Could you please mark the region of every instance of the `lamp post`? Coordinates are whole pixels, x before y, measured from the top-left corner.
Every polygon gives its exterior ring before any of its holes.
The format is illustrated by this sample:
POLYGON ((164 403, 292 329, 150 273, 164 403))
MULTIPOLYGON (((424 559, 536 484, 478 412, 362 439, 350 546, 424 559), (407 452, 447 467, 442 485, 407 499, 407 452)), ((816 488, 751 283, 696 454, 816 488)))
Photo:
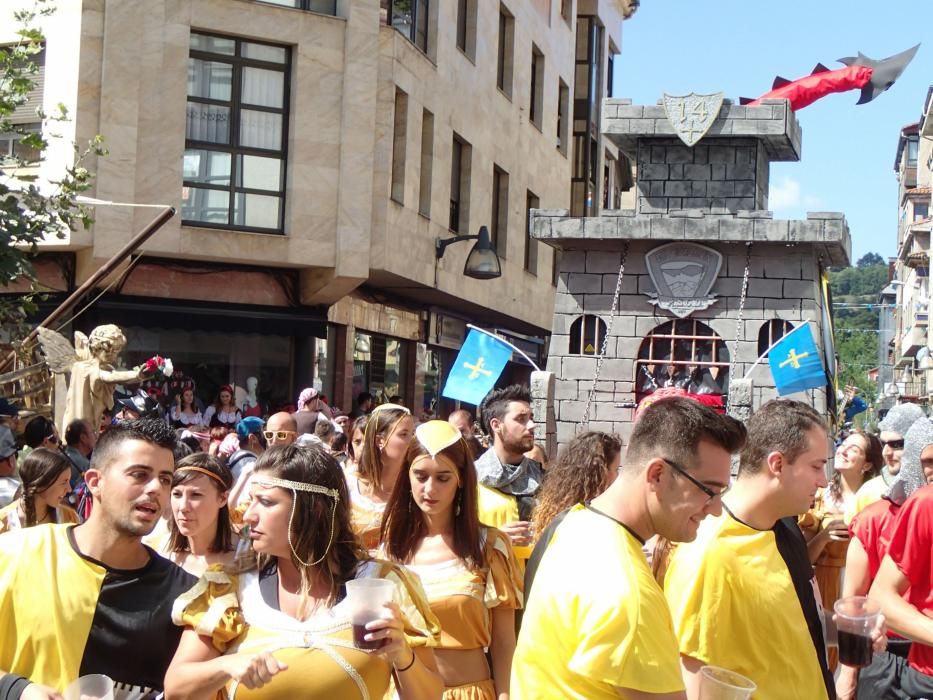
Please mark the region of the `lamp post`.
POLYGON ((471 239, 476 241, 469 253, 464 266, 463 274, 468 277, 483 280, 495 279, 501 276, 501 264, 496 251, 492 243, 486 226, 481 226, 477 235, 460 235, 447 239, 437 238, 435 245, 436 261, 440 260, 443 256, 447 247, 451 244, 471 239))

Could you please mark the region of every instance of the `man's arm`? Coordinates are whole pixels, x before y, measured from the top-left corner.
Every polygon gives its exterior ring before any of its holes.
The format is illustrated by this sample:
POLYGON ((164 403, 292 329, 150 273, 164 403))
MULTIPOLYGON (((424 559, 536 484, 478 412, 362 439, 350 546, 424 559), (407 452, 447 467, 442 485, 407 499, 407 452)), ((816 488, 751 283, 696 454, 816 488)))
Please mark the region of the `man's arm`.
POLYGON ((0 670, 0 700, 63 700, 62 696, 54 689, 31 682, 28 678, 0 670))
POLYGON ((843 587, 841 597, 858 596, 867 595, 871 582, 869 575, 869 562, 868 555, 860 540, 856 537, 851 537, 847 551, 843 587))
POLYGON ((693 657, 681 653, 681 664, 682 674, 686 690, 686 697, 692 700, 699 697, 700 683, 700 671, 705 663, 693 657))
POLYGON ((886 616, 889 628, 912 640, 928 645, 933 645, 933 619, 927 617, 902 597, 910 585, 910 581, 898 567, 890 556, 886 555, 882 561, 879 571, 871 587, 869 595, 879 603, 886 616))

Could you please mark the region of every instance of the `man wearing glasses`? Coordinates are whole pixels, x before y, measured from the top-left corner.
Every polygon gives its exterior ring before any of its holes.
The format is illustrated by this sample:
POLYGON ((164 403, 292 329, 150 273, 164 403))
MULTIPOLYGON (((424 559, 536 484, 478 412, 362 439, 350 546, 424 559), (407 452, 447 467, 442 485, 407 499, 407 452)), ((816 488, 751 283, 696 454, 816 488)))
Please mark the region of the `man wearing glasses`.
POLYGON ((624 463, 617 480, 591 502, 574 506, 548 537, 546 544, 526 606, 513 663, 510 689, 513 700, 555 697, 592 700, 626 698, 684 699, 685 695, 670 613, 641 549, 645 541, 656 534, 680 543, 693 540, 704 517, 721 513, 721 496, 729 484, 731 457, 745 442, 743 425, 687 398, 666 398, 647 408, 635 425, 624 463))
POLYGON ((826 662, 823 616, 804 539, 796 524, 796 516, 807 510, 818 488, 827 486, 825 471, 829 453, 828 435, 820 415, 808 405, 787 399, 766 402, 749 420, 747 442, 741 454, 738 478, 722 502, 722 514, 705 522, 694 541, 675 549, 663 584, 678 639, 688 697, 697 698, 700 668, 705 665, 724 666, 749 678, 759 686, 755 696, 772 700, 806 698, 810 700, 835 698, 833 679, 826 662))
POLYGON ((904 403, 892 407, 878 426, 883 449, 882 454, 885 462, 881 474, 865 482, 857 491, 855 513, 859 512, 872 503, 878 501, 887 490, 900 470, 901 458, 904 448, 904 437, 913 424, 926 416, 918 405, 911 403, 904 403))

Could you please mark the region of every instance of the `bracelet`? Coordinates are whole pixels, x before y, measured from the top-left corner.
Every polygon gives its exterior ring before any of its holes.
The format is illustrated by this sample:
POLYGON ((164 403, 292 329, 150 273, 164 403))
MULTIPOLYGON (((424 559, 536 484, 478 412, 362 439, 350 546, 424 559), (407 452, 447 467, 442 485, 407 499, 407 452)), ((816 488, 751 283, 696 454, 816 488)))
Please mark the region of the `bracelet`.
POLYGON ((417 656, 412 648, 412 659, 410 663, 403 668, 396 667, 395 669, 397 673, 404 672, 410 669, 414 664, 417 659, 417 656))
POLYGON ((25 677, 17 674, 7 673, 0 677, 0 699, 18 700, 25 689, 32 681, 25 677))

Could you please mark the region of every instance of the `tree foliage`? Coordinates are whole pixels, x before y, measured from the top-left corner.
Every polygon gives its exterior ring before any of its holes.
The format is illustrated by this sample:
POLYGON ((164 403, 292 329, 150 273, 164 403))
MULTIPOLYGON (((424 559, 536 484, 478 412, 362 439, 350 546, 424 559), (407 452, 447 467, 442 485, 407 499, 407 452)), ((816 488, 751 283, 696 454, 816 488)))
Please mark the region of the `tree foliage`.
POLYGON ((51 114, 38 110, 37 117, 43 124, 42 132, 34 132, 12 121, 15 110, 27 103, 30 92, 35 88, 39 74, 36 58, 44 49, 45 38, 39 26, 42 19, 53 14, 56 8, 51 0, 35 0, 31 8, 14 12, 18 39, 17 44, 0 48, 0 133, 15 134, 27 151, 39 154, 38 161, 32 159, 28 162, 18 155, 0 158, 0 293, 15 282, 25 280, 31 285, 32 293, 0 298, 0 325, 7 329, 21 328, 28 314, 35 310, 35 295, 41 292, 34 273, 33 261, 38 252, 40 243, 51 238, 65 238, 69 230, 79 226, 89 227, 91 221, 88 211, 74 201, 76 196, 90 187, 93 176, 82 164, 91 155, 105 155, 101 137, 97 136, 82 147, 74 146, 74 161, 61 174, 46 182, 40 182, 38 171, 49 145, 46 135, 53 135, 56 125, 69 120, 67 108, 60 103, 51 114))
POLYGON ((856 266, 830 271, 830 283, 834 304, 834 335, 836 351, 839 358, 837 369, 840 389, 850 385, 857 387, 859 393, 870 405, 877 398, 878 385, 869 378, 869 370, 878 366, 879 354, 879 294, 888 282, 888 267, 879 254, 869 253, 859 259, 856 266))

